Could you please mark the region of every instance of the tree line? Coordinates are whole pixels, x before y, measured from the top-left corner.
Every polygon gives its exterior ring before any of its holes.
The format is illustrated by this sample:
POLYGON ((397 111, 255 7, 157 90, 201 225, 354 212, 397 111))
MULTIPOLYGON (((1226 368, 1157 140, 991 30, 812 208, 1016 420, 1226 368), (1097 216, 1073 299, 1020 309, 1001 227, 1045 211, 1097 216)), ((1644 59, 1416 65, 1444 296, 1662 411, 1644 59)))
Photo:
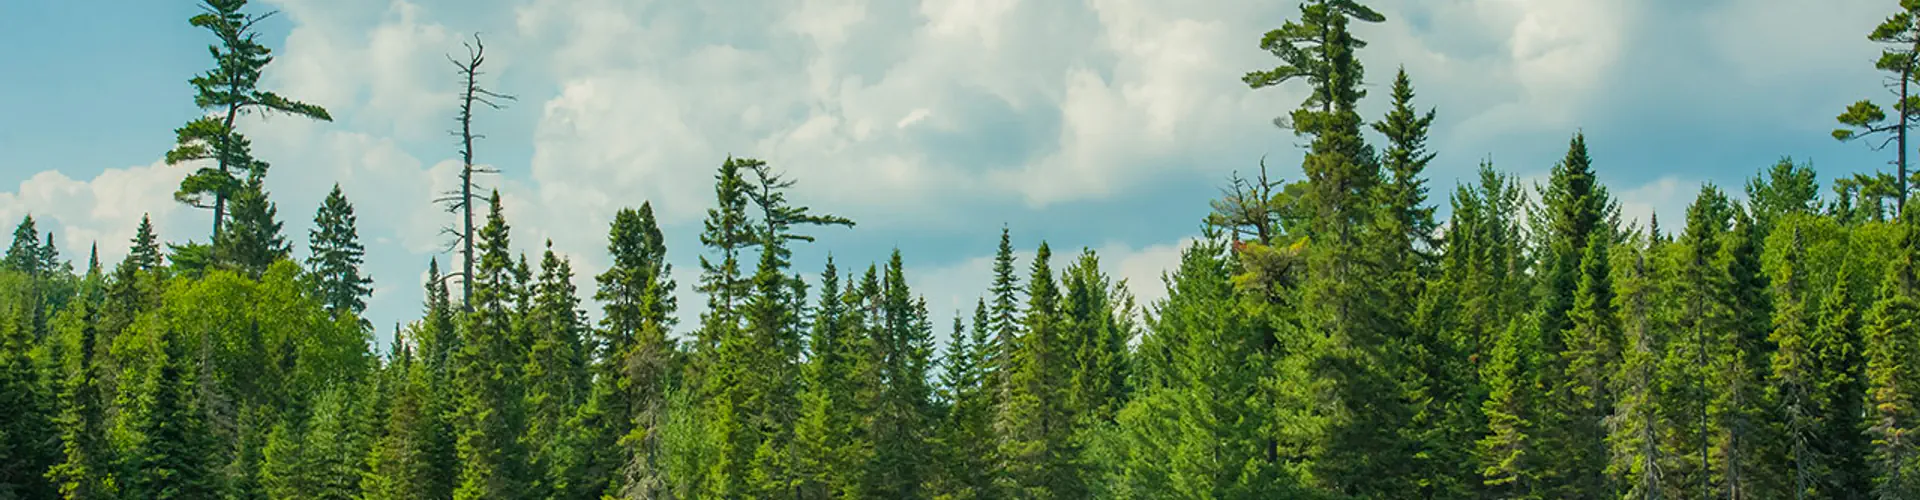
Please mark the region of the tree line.
POLYGON ((536 261, 514 246, 498 195, 475 182, 473 111, 513 99, 479 85, 484 48, 476 38, 460 61, 460 187, 439 200, 458 218, 446 230, 459 262, 429 261, 422 314, 379 347, 363 314, 371 289, 352 205, 337 185, 316 211, 306 256, 297 262, 236 116, 271 112, 330 121, 327 110, 257 88, 270 51, 256 42, 245 0, 207 0, 191 23, 215 35, 215 67, 190 80, 207 115, 180 127, 169 163, 197 165, 175 197, 214 213, 210 240, 165 245, 143 219, 122 261, 72 266, 30 216, 20 222, 0 269, 0 498, 645 499, 672 498, 1920 498, 1920 452, 1914 443, 1920 382, 1920 234, 1907 200, 1906 131, 1920 116, 1905 94, 1920 56, 1920 6, 1910 2, 1872 32, 1899 98, 1889 110, 1867 99, 1845 109, 1835 139, 1881 138, 1899 145, 1896 173, 1841 176, 1824 197, 1812 166, 1785 158, 1745 182, 1743 198, 1704 184, 1676 232, 1624 221, 1579 133, 1544 185, 1529 186, 1483 162, 1476 178, 1445 194, 1451 211, 1443 224, 1424 180, 1435 109, 1420 109, 1409 74, 1394 75, 1388 113, 1371 122, 1356 111, 1366 93, 1355 28, 1385 16, 1352 0, 1313 0, 1259 43, 1280 62, 1242 77, 1254 89, 1305 81, 1309 98, 1275 123, 1310 141, 1300 181, 1230 177, 1195 241, 1163 277, 1166 299, 1137 305, 1126 282, 1104 272, 1097 254, 1083 249, 1058 270, 1046 241, 1026 257, 1003 226, 988 290, 938 338, 926 301, 908 288, 903 257, 843 270, 830 256, 812 281, 792 263, 792 249, 850 221, 789 199, 795 182, 762 160, 729 156, 719 166, 700 238, 698 324, 680 325, 667 246, 650 203, 616 212, 607 235, 611 265, 593 276, 600 319, 591 323, 571 263, 547 246, 536 261))

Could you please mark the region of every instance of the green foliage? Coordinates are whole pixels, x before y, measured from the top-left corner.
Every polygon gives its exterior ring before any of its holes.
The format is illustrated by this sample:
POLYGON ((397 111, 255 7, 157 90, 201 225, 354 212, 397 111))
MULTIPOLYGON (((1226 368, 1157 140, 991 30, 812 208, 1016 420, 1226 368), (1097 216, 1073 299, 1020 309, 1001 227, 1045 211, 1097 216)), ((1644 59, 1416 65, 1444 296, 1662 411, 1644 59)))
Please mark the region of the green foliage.
MULTIPOLYGON (((372 280, 361 273, 360 268, 364 261, 365 249, 359 242, 353 207, 336 183, 315 214, 315 228, 309 232, 311 256, 305 261, 313 274, 328 310, 339 316, 350 315, 357 317, 366 309, 366 300, 372 293, 372 280)), ((372 326, 362 320, 364 327, 372 326)))
POLYGON ((169 165, 202 160, 215 160, 216 167, 201 167, 183 180, 174 198, 185 204, 214 210, 214 240, 223 234, 227 202, 249 188, 235 174, 234 169, 243 169, 257 176, 264 173, 265 165, 252 159, 249 141, 236 130, 236 117, 255 113, 276 113, 331 122, 331 115, 320 106, 297 101, 257 88, 265 66, 273 60, 270 49, 259 43, 254 25, 271 15, 255 15, 243 13, 248 0, 202 0, 201 13, 190 18, 190 24, 212 33, 219 42, 208 49, 216 63, 215 67, 189 80, 196 90, 194 103, 199 109, 219 114, 198 117, 175 131, 177 145, 165 155, 169 165))

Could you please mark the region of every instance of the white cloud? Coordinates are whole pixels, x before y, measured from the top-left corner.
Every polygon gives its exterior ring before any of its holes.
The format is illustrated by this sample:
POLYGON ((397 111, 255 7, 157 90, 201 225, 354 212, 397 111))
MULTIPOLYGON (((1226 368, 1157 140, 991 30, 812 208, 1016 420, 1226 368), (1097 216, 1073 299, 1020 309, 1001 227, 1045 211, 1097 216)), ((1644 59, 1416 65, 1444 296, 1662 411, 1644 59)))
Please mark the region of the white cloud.
POLYGON ((53 232, 64 257, 75 262, 77 267, 84 266, 88 246, 98 242, 102 261, 110 263, 123 258, 142 216, 150 214, 156 231, 164 240, 179 242, 195 237, 206 240, 201 231, 210 228, 210 212, 189 209, 172 199, 173 188, 194 168, 188 165, 167 166, 163 161, 143 166, 106 169, 91 179, 77 180, 56 171, 43 171, 25 180, 13 192, 0 192, 0 224, 4 224, 8 233, 23 216, 32 215, 40 232, 53 232))

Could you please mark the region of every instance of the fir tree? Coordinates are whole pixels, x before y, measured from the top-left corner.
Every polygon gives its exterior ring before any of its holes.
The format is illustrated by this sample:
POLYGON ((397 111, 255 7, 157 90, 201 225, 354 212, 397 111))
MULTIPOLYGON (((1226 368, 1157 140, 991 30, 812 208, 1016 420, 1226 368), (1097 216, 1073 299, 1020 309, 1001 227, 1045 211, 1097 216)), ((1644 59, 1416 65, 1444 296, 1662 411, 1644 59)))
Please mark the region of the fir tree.
POLYGON ((902 258, 896 248, 886 267, 877 335, 881 356, 880 374, 884 384, 873 421, 875 454, 872 464, 873 494, 887 498, 916 498, 924 496, 921 488, 931 472, 930 430, 934 422, 931 405, 932 388, 928 385, 928 373, 933 346, 931 325, 927 317, 924 299, 915 302, 907 285, 902 258))
POLYGON ((231 211, 229 226, 214 242, 212 250, 217 266, 230 269, 257 280, 273 262, 289 257, 291 250, 281 234, 282 224, 277 219, 277 207, 268 200, 264 185, 265 165, 256 161, 246 181, 229 199, 231 211))
POLYGON ((502 215, 499 194, 491 195, 488 222, 479 234, 482 255, 475 285, 474 311, 465 317, 460 329, 460 350, 455 354, 453 379, 457 392, 457 405, 454 415, 459 471, 454 495, 455 499, 518 498, 524 490, 527 460, 518 438, 523 420, 517 383, 524 354, 514 349, 511 301, 514 295, 509 254, 509 228, 502 215))
MULTIPOLYGON (((358 240, 354 210, 336 183, 314 216, 315 228, 309 232, 311 256, 306 261, 318 281, 317 286, 329 311, 338 316, 352 315, 357 317, 365 311, 367 298, 372 294, 371 280, 361 273, 360 268, 364 261, 365 250, 358 240)), ((363 328, 372 326, 363 319, 363 328)))
POLYGON ((1622 248, 1630 251, 1616 252, 1616 260, 1632 259, 1615 285, 1613 309, 1617 313, 1622 331, 1619 363, 1607 386, 1613 395, 1613 412, 1608 418, 1610 456, 1608 470, 1624 498, 1639 500, 1656 500, 1662 498, 1668 488, 1662 469, 1662 437, 1665 432, 1658 404, 1662 401, 1657 373, 1662 353, 1665 349, 1664 325, 1656 315, 1658 306, 1656 271, 1649 268, 1646 248, 1622 248))
POLYGON ((150 354, 136 388, 130 387, 132 407, 124 409, 122 425, 129 431, 131 444, 121 455, 120 472, 125 478, 122 498, 171 499, 196 499, 213 498, 218 488, 213 461, 215 444, 202 418, 204 410, 194 388, 196 375, 181 360, 186 348, 177 345, 177 336, 163 330, 142 335, 149 344, 146 348, 150 354))
POLYGON ((1912 354, 1920 345, 1920 338, 1916 338, 1916 321, 1920 321, 1920 300, 1916 299, 1915 257, 1920 254, 1920 242, 1914 234, 1912 218, 1900 222, 1895 252, 1870 313, 1865 338, 1865 355, 1869 410, 1867 415, 1868 433, 1872 438, 1870 464, 1875 474, 1873 493, 1880 498, 1908 498, 1920 496, 1920 459, 1911 436, 1916 425, 1915 395, 1920 393, 1920 362, 1912 354))
POLYGON ((528 329, 534 340, 521 369, 526 392, 523 406, 527 412, 527 427, 520 437, 529 453, 531 471, 537 476, 529 490, 545 493, 549 498, 579 498, 600 493, 605 487, 591 488, 593 481, 580 475, 579 465, 586 461, 580 455, 591 450, 569 448, 564 440, 568 421, 586 396, 588 378, 581 334, 585 327, 584 312, 580 311, 570 263, 554 254, 550 240, 541 262, 528 329))
POLYGON ((1002 487, 1013 496, 1029 498, 1078 498, 1083 490, 1078 472, 1073 469, 1069 422, 1061 391, 1065 387, 1069 353, 1061 343, 1060 293, 1049 265, 1051 251, 1044 241, 1036 254, 1029 279, 1023 329, 1010 359, 1012 372, 1008 379, 1008 396, 996 426, 1003 439, 1000 452, 1007 481, 1002 487))

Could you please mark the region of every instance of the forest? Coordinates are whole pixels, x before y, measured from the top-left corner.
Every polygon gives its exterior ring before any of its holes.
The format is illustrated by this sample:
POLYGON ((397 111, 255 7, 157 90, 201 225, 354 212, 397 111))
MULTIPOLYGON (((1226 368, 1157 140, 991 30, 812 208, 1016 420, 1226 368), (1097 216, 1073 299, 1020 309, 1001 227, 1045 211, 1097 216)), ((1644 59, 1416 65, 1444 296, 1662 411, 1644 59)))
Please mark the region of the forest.
POLYGON ((1785 157, 1735 188, 1702 184, 1683 221, 1624 221, 1578 132, 1544 184, 1530 185, 1483 162, 1474 181, 1434 194, 1424 178, 1435 108, 1423 108, 1404 69, 1391 78, 1388 113, 1363 118, 1362 28, 1385 15, 1353 0, 1305 0, 1295 17, 1246 44, 1277 59, 1240 77, 1250 91, 1289 84, 1310 89, 1309 98, 1274 122, 1305 143, 1304 178, 1286 183, 1261 170, 1226 179, 1196 240, 1157 284, 1116 281, 1092 250, 1075 251, 1058 270, 1047 242, 1017 250, 1015 222, 1001 230, 990 283, 967 315, 938 326, 908 283, 899 251, 886 262, 795 269, 792 253, 824 228, 852 229, 856 222, 788 197, 797 181, 758 158, 720 157, 699 243, 699 281, 676 284, 651 204, 620 210, 607 230, 608 269, 578 270, 553 250, 512 243, 498 192, 486 187, 470 124, 511 96, 481 86, 485 49, 476 36, 453 68, 461 78, 459 188, 442 197, 456 251, 429 262, 421 313, 381 346, 363 313, 372 290, 352 203, 337 186, 318 209, 299 256, 263 183, 270 163, 254 156, 234 117, 257 113, 330 121, 328 110, 257 86, 271 55, 251 29, 264 15, 240 0, 206 0, 189 22, 212 36, 210 68, 190 79, 203 114, 178 127, 167 162, 192 171, 174 197, 212 215, 206 242, 163 243, 143 221, 123 261, 70 260, 31 216, 19 222, 0 268, 0 499, 420 499, 979 498, 1404 499, 1920 498, 1920 215, 1909 213, 1908 130, 1919 121, 1920 1, 1901 0, 1884 23, 1860 31, 1885 49, 1877 62, 1896 97, 1838 109, 1834 139, 1885 148, 1894 170, 1821 179, 1808 164, 1785 157), (1130 288, 1164 286, 1166 299, 1137 305, 1130 288), (693 288, 705 304, 677 304, 674 290, 693 288), (679 308, 700 308, 697 324, 678 324, 679 308), (575 273, 592 274, 594 290, 576 290, 575 273))

